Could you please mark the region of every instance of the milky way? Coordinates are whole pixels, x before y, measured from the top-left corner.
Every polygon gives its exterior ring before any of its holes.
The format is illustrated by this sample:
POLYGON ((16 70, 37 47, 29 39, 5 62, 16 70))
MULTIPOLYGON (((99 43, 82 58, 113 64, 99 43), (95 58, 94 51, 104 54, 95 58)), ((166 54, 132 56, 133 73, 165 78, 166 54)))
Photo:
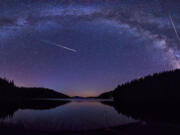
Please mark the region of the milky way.
POLYGON ((85 96, 96 95, 105 91, 112 90, 117 84, 121 84, 127 81, 157 72, 180 68, 180 42, 178 38, 180 30, 180 2, 177 0, 170 1, 166 0, 156 0, 152 1, 144 0, 73 0, 0 0, 0 76, 13 80, 20 86, 28 86, 47 87, 72 95, 81 95, 85 96), (41 41, 47 41, 53 43, 50 45, 41 41), (61 45, 61 48, 52 44, 61 45))

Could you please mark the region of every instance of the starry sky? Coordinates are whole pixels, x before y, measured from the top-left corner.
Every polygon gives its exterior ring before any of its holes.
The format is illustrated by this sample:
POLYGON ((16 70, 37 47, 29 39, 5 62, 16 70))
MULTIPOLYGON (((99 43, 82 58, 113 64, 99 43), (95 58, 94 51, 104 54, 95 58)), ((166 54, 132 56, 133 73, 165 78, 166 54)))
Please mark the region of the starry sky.
POLYGON ((16 85, 30 87, 34 86, 39 87, 47 87, 70 95, 91 96, 97 95, 103 92, 114 89, 117 85, 152 73, 180 68, 180 4, 179 0, 89 0, 0 0, 0 76, 14 81, 16 85))

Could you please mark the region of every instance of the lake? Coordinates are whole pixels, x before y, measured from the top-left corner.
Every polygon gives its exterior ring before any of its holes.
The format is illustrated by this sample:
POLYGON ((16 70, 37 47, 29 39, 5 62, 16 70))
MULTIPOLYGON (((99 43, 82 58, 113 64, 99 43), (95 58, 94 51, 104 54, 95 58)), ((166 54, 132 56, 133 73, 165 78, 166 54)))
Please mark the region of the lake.
MULTIPOLYGON (((5 108, 7 109, 5 110, 11 110, 11 112, 11 113, 6 116, 5 116, 0 119, 0 123, 3 123, 3 125, 7 125, 21 127, 24 129, 36 131, 44 131, 49 132, 54 131, 52 132, 61 131, 82 131, 98 129, 105 129, 111 127, 119 126, 138 122, 138 120, 136 120, 130 117, 128 117, 122 114, 117 112, 113 107, 103 104, 100 100, 88 100, 84 99, 82 100, 77 100, 65 101, 61 103, 62 101, 55 100, 49 101, 42 100, 37 102, 38 101, 32 101, 25 103, 21 103, 24 105, 21 105, 15 108, 16 107, 10 107, 14 109, 14 111, 14 112, 10 109, 5 108)), ((104 101, 106 100, 101 100, 104 101)), ((107 101, 110 102, 112 101, 107 101)))

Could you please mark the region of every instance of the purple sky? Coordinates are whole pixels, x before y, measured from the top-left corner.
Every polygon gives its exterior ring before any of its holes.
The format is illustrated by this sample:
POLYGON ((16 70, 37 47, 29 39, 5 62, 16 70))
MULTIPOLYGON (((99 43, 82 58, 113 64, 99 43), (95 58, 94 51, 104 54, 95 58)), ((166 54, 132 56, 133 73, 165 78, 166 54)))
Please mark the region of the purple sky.
POLYGON ((19 86, 26 86, 47 87, 71 95, 91 96, 100 94, 100 93, 114 89, 117 85, 133 79, 157 72, 173 69, 180 68, 180 41, 178 38, 180 30, 180 2, 177 0, 151 0, 153 1, 146 0, 71 0, 0 0, 0 76, 14 81, 19 86))

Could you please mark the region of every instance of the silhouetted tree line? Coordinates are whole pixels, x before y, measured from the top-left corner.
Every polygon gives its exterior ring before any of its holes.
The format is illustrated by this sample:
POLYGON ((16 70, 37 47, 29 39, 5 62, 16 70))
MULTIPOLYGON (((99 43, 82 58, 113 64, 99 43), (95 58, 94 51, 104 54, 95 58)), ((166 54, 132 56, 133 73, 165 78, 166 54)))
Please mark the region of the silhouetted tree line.
POLYGON ((17 110, 20 109, 48 109, 53 108, 69 102, 65 101, 59 101, 44 99, 46 100, 40 100, 42 98, 68 98, 68 96, 58 92, 54 91, 50 89, 44 88, 33 88, 17 87, 14 83, 13 81, 9 81, 6 79, 1 79, 0 77, 0 119, 8 117, 12 117, 17 110), (36 99, 37 99, 39 100, 35 100, 36 99))
POLYGON ((119 113, 123 113, 126 115, 128 115, 137 119, 150 120, 159 120, 175 122, 180 122, 180 112, 179 108, 180 104, 180 70, 173 70, 175 71, 170 71, 166 72, 158 73, 136 80, 120 85, 113 91, 111 91, 110 96, 112 93, 115 102, 111 103, 112 102, 104 103, 113 106, 119 113))
POLYGON ((68 98, 68 96, 64 94, 60 93, 50 89, 44 88, 31 88, 19 87, 15 86, 14 82, 13 81, 9 81, 6 79, 1 79, 0 77, 0 100, 2 100, 6 99, 11 100, 15 99, 17 100, 36 98, 68 98))
POLYGON ((167 102, 173 102, 180 101, 180 70, 176 70, 172 71, 165 72, 159 73, 157 73, 153 75, 147 76, 143 78, 126 83, 122 85, 119 85, 113 92, 113 96, 116 101, 131 102, 167 102))

